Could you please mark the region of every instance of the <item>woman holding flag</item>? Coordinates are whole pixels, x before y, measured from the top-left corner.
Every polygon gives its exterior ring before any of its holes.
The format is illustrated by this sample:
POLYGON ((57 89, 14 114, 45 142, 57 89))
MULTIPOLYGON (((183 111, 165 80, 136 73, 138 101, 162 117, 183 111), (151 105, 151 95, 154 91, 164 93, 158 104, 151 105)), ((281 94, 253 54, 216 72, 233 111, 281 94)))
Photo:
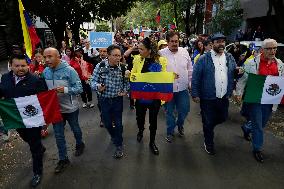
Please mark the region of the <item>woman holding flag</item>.
MULTIPOLYGON (((136 106, 136 118, 139 131, 137 135, 137 141, 140 142, 142 141, 145 121, 145 116, 148 108, 149 109, 150 137, 150 142, 149 144, 151 151, 156 155, 160 154, 158 148, 155 143, 155 139, 157 127, 157 117, 161 104, 161 100, 153 98, 152 100, 149 100, 149 89, 142 94, 145 94, 145 98, 136 99, 135 108, 136 106)), ((159 55, 156 45, 151 42, 149 38, 145 38, 139 45, 138 48, 140 55, 135 56, 133 63, 133 67, 131 71, 131 77, 136 76, 132 74, 138 73, 157 72, 166 72, 167 59, 159 55)), ((133 86, 130 91, 135 90, 133 86)), ((135 98, 132 92, 131 96, 135 98)), ((146 84, 144 87, 146 88, 146 84)))

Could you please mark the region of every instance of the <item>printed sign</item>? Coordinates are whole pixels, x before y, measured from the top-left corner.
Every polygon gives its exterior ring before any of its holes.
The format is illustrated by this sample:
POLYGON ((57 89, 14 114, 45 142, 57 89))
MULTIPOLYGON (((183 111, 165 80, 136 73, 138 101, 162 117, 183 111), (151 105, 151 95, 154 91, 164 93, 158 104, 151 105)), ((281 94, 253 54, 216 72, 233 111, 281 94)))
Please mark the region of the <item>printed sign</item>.
POLYGON ((90 43, 92 48, 106 48, 111 45, 113 44, 114 37, 114 33, 112 32, 89 32, 89 37, 90 43))

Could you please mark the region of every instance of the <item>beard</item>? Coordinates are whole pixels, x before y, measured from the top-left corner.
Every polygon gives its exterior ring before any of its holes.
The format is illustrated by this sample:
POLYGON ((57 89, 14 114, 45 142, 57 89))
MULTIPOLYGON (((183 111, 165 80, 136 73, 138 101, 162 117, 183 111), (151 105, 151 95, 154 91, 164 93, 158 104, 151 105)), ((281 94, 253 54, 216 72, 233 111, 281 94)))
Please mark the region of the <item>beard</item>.
POLYGON ((220 46, 214 47, 213 48, 216 53, 220 53, 224 52, 225 48, 226 47, 222 45, 218 45, 220 46))
POLYGON ((171 52, 177 52, 178 50, 178 46, 171 46, 173 47, 169 48, 171 52))

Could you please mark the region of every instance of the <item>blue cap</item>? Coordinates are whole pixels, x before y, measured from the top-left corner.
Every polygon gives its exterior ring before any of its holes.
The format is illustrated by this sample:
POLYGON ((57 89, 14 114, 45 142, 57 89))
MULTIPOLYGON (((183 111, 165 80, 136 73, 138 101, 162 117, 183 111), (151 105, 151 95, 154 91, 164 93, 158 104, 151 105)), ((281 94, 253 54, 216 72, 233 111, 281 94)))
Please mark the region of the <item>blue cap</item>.
POLYGON ((213 43, 214 40, 222 39, 225 39, 226 41, 226 36, 225 36, 221 33, 216 33, 212 35, 210 39, 211 39, 213 43))

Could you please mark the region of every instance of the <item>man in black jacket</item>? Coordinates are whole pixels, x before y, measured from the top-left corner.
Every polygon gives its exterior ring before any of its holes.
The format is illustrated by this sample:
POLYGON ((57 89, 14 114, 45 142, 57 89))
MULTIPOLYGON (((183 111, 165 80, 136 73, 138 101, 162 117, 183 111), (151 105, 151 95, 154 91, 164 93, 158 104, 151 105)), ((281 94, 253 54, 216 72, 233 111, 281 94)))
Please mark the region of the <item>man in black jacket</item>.
MULTIPOLYGON (((38 76, 34 75, 29 72, 29 67, 25 55, 12 55, 9 61, 11 65, 11 71, 3 75, 1 79, 0 88, 0 97, 5 99, 21 97, 32 95, 34 95, 40 92, 48 90, 44 81, 39 78, 38 76)), ((32 128, 26 128, 16 129, 22 139, 29 144, 32 156, 33 162, 33 169, 34 175, 31 182, 32 187, 36 186, 40 183, 42 175, 43 167, 43 154, 46 150, 41 141, 41 127, 36 127, 32 128)))

